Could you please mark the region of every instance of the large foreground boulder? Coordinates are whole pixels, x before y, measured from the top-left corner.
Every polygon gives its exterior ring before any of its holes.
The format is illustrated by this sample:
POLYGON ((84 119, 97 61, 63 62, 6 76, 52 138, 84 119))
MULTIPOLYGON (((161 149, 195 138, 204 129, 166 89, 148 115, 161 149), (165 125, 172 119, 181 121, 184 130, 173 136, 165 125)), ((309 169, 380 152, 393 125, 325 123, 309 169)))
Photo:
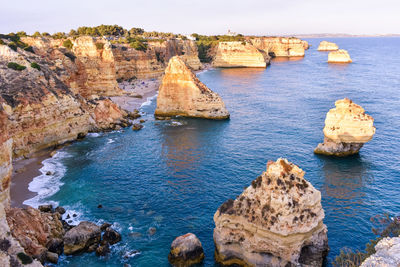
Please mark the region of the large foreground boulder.
POLYGON ((199 80, 193 72, 189 69, 185 63, 179 56, 176 56, 171 58, 165 71, 165 75, 160 86, 157 101, 157 107, 155 111, 155 117, 162 117, 181 116, 190 117, 194 117, 210 119, 225 119, 229 118, 229 113, 226 108, 224 103, 219 95, 211 90, 199 80))
POLYGON ((101 231, 100 227, 93 223, 87 221, 83 221, 77 226, 73 228, 66 233, 64 237, 64 254, 68 255, 77 253, 82 252, 90 251, 94 251, 97 247, 100 242, 101 238, 101 231))
POLYGON ((321 204, 321 193, 310 184, 304 177, 304 172, 297 166, 284 159, 279 159, 275 162, 268 162, 267 170, 255 180, 234 200, 230 199, 220 206, 214 216, 215 226, 214 232, 215 252, 216 261, 225 265, 236 264, 242 266, 321 266, 324 258, 328 251, 327 228, 323 222, 324 214, 321 204))
POLYGON ((202 245, 200 241, 197 236, 191 233, 186 234, 178 237, 172 242, 171 247, 170 253, 168 256, 169 261, 172 265, 180 267, 184 267, 199 263, 204 259, 204 253, 202 245))
POLYGON ((375 128, 373 125, 374 120, 370 115, 366 114, 362 107, 354 103, 349 99, 345 98, 337 101, 335 103, 336 108, 331 109, 326 115, 325 126, 323 130, 325 138, 323 143, 321 143, 315 148, 314 153, 319 154, 338 156, 346 156, 354 154, 357 154, 362 147, 364 143, 370 141, 375 133, 375 128))

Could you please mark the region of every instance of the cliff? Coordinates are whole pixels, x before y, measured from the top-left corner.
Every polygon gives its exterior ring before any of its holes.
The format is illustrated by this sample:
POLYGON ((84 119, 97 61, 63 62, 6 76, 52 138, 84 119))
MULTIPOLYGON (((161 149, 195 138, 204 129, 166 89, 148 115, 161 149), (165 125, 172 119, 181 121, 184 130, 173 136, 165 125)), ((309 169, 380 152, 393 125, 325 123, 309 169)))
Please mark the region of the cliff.
POLYGON ((321 41, 318 47, 318 51, 335 51, 339 49, 338 45, 332 42, 325 41, 321 41))
POLYGON ((378 243, 375 247, 375 253, 369 257, 362 263, 360 267, 377 267, 375 266, 385 267, 400 266, 400 237, 393 237, 391 238, 387 237, 378 242, 378 243))
POLYGON ((374 120, 370 115, 366 114, 362 107, 346 98, 335 102, 336 108, 331 109, 326 115, 325 126, 323 130, 325 138, 323 143, 318 145, 314 152, 318 154, 345 156, 358 153, 364 143, 370 141, 375 133, 375 128, 373 125, 374 120))
POLYGON ((9 138, 7 126, 7 118, 6 114, 0 105, 0 204, 4 207, 8 207, 10 202, 10 190, 12 170, 12 139, 9 138))
POLYGON ((196 76, 179 56, 171 58, 160 86, 157 98, 157 107, 155 111, 155 117, 161 117, 180 116, 206 118, 209 119, 224 119, 229 118, 229 112, 226 110, 225 105, 220 96, 212 91, 203 84, 199 80, 196 76))
POLYGON ((297 166, 284 159, 279 159, 275 162, 268 162, 266 171, 254 181, 234 200, 230 199, 220 206, 214 216, 215 227, 214 232, 214 240, 216 248, 215 255, 217 262, 226 265, 237 264, 241 266, 322 266, 322 261, 328 250, 327 235, 327 227, 323 224, 324 212, 321 205, 321 193, 312 186, 309 182, 304 179, 304 172, 297 166))
POLYGON ((217 47, 216 54, 213 60, 212 65, 215 67, 261 67, 265 68, 269 63, 269 58, 268 54, 259 50, 252 45, 246 42, 220 42, 217 47))
POLYGON ((302 57, 305 55, 305 51, 309 46, 307 42, 303 40, 293 37, 289 38, 283 37, 261 37, 257 38, 249 38, 249 41, 258 49, 263 51, 271 56, 276 57, 302 57))
POLYGON ((352 62, 352 58, 351 60, 350 56, 346 50, 341 49, 339 50, 330 52, 328 55, 328 63, 350 63, 352 62))

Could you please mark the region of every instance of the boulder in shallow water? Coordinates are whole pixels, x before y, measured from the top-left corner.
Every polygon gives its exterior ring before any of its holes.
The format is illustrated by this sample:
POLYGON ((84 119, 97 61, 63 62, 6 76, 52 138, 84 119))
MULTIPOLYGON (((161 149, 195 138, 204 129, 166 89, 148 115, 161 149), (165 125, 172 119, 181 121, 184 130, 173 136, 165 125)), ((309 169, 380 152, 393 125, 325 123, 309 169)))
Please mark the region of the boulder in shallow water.
POLYGON ((137 131, 143 128, 143 125, 136 123, 132 125, 132 130, 137 131))
POLYGON ((93 223, 87 221, 83 221, 78 225, 67 232, 64 237, 64 254, 67 255, 83 252, 90 251, 88 250, 94 251, 96 246, 100 243, 101 235, 101 231, 100 227, 93 223))
POLYGON ((118 232, 113 229, 109 227, 104 231, 102 242, 103 241, 109 243, 111 245, 115 244, 116 243, 121 241, 121 236, 118 232))
POLYGON ((267 171, 256 179, 234 200, 230 199, 220 206, 214 216, 215 226, 214 232, 215 252, 216 261, 224 265, 257 266, 321 266, 324 258, 328 251, 327 228, 323 222, 324 212, 321 203, 321 193, 316 189, 304 177, 304 171, 292 163, 280 158, 275 162, 270 161, 267 165, 267 171))
POLYGON ((170 252, 168 256, 168 259, 171 264, 175 266, 182 267, 188 266, 202 262, 204 258, 204 253, 202 245, 200 241, 197 236, 191 233, 186 234, 178 237, 172 242, 170 252))
POLYGON ((375 133, 375 127, 373 126, 374 120, 370 115, 366 114, 364 109, 360 106, 356 104, 349 99, 345 98, 337 101, 335 103, 336 108, 331 109, 327 114, 325 121, 325 126, 323 130, 324 134, 324 142, 319 144, 315 149, 313 153, 320 154, 338 156, 346 156, 354 154, 357 154, 362 147, 364 143, 370 141, 375 133))

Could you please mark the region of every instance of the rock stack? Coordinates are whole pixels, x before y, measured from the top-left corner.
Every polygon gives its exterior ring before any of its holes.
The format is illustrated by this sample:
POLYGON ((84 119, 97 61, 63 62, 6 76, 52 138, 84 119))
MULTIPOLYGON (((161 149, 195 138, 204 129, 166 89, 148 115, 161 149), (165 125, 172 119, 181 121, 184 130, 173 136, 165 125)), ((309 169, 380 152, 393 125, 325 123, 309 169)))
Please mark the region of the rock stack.
POLYGON ((204 253, 202 245, 200 241, 197 236, 191 233, 186 234, 178 237, 172 242, 171 247, 170 253, 168 257, 169 262, 174 266, 181 267, 185 267, 202 262, 204 258, 204 253))
POLYGON ((342 49, 338 49, 340 50, 330 52, 328 55, 328 63, 351 63, 352 61, 349 54, 346 50, 342 49))
POLYGON ((304 172, 297 166, 281 158, 274 162, 270 161, 267 165, 267 171, 256 179, 234 200, 230 199, 220 206, 214 216, 215 226, 214 232, 215 252, 216 261, 225 265, 237 264, 243 266, 321 266, 324 257, 328 252, 327 229, 323 222, 324 214, 321 204, 321 193, 310 184, 304 177, 304 172))
POLYGON ((375 133, 375 128, 373 125, 374 120, 370 115, 366 114, 362 107, 354 103, 349 99, 345 98, 337 101, 335 103, 336 108, 331 109, 327 114, 325 121, 325 126, 323 130, 325 138, 323 143, 321 143, 315 148, 314 153, 319 154, 339 156, 346 156, 354 154, 357 154, 362 147, 364 143, 370 141, 375 133))
POLYGON ((318 48, 318 51, 335 51, 339 49, 338 45, 332 42, 325 41, 321 41, 318 48))
POLYGON ((157 107, 155 111, 155 116, 158 118, 162 118, 174 116, 196 117, 210 119, 225 119, 229 118, 229 114, 221 97, 216 93, 210 90, 207 86, 202 83, 179 56, 176 56, 171 58, 160 86, 157 98, 157 107))

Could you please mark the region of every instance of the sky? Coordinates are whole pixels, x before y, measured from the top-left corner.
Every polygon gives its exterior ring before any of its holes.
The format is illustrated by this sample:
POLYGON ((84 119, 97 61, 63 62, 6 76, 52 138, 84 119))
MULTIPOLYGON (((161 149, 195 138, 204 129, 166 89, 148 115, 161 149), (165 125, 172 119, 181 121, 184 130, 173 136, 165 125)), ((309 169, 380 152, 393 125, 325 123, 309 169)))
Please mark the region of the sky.
POLYGON ((127 29, 134 27, 139 27, 149 31, 160 31, 187 34, 191 33, 208 34, 224 34, 229 30, 247 35, 276 35, 299 34, 332 33, 361 34, 377 34, 400 33, 400 0, 304 0, 200 0, 129 0, 69 0, 65 1, 49 0, 18 0, 16 1, 2 1, 0 8, 0 33, 18 32, 22 30, 30 34, 36 31, 53 33, 58 32, 67 32, 80 26, 96 26, 102 24, 120 25, 127 29))

